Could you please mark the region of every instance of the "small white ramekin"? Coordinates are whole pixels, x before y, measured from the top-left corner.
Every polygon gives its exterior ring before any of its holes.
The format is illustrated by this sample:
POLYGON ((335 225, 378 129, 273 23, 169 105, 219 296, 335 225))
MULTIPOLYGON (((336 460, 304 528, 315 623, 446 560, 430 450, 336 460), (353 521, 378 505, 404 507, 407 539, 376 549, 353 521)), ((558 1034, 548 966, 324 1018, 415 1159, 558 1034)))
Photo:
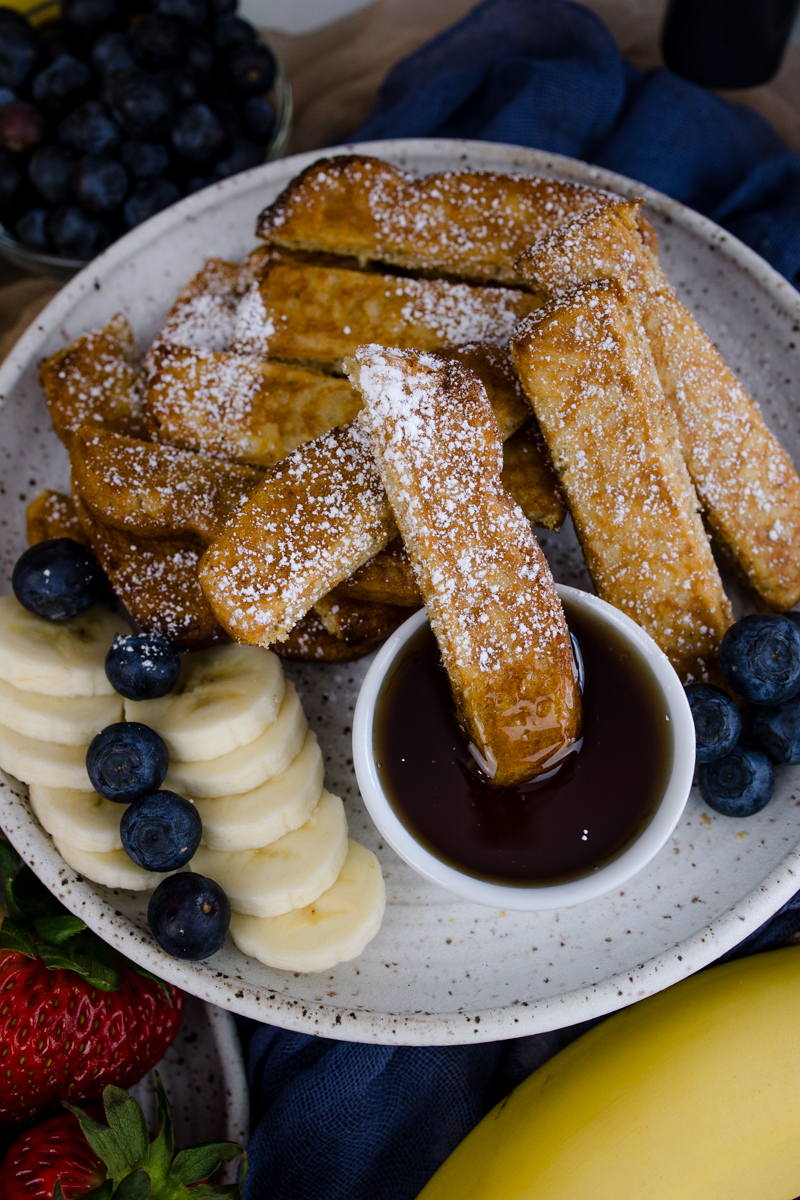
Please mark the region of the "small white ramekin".
POLYGON ((666 786, 655 813, 636 839, 617 857, 579 878, 550 885, 501 884, 477 878, 447 864, 425 848, 401 821, 383 789, 375 763, 373 730, 376 707, 385 677, 404 645, 428 618, 424 609, 415 613, 386 641, 366 674, 355 708, 353 731, 353 757, 356 776, 365 805, 384 839, 406 863, 428 880, 465 899, 502 910, 533 911, 567 907, 593 899, 624 884, 650 862, 670 837, 682 815, 692 783, 695 761, 695 737, 694 724, 683 687, 664 653, 635 622, 611 605, 593 595, 565 585, 557 585, 558 594, 575 608, 593 612, 630 643, 650 671, 663 696, 673 733, 673 755, 666 786))

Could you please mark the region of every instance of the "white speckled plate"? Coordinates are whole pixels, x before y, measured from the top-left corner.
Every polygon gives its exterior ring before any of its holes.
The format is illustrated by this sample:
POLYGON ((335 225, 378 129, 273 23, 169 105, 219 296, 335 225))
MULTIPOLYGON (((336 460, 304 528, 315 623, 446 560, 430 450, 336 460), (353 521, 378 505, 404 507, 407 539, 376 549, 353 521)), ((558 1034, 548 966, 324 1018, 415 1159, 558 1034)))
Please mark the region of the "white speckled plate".
MULTIPOLYGON (((329 786, 345 798, 352 834, 377 851, 387 880, 388 906, 381 932, 358 960, 323 974, 303 976, 268 969, 228 945, 208 963, 188 965, 164 955, 147 932, 144 897, 92 886, 69 870, 29 812, 24 789, 10 781, 0 789, 0 820, 24 857, 72 910, 127 955, 206 1000, 277 1025, 340 1038, 400 1044, 439 1044, 507 1038, 558 1027, 611 1011, 667 986, 710 962, 756 928, 800 887, 800 768, 781 769, 775 799, 762 813, 741 823, 705 813, 693 796, 674 836, 653 862, 624 889, 574 909, 538 914, 512 914, 471 906, 422 881, 380 843, 358 796, 350 759, 350 727, 354 699, 368 659, 350 666, 289 666, 325 752, 329 786)), ((252 245, 255 216, 315 155, 303 155, 262 167, 197 194, 130 233, 63 289, 18 344, 0 372, 0 486, 7 499, 0 520, 0 571, 7 588, 12 563, 24 545, 24 505, 41 487, 67 484, 67 455, 52 433, 36 377, 40 358, 122 309, 127 313, 144 348, 180 287, 210 254, 240 258, 252 245)), ((795 382, 800 374, 800 295, 753 253, 709 221, 633 182, 572 160, 513 147, 471 142, 413 140, 371 144, 369 150, 419 173, 460 166, 550 174, 645 197, 661 239, 661 257, 680 294, 752 392, 793 456, 800 463, 800 423, 795 382)), ((573 534, 566 530, 542 539, 557 580, 590 587, 573 534)))

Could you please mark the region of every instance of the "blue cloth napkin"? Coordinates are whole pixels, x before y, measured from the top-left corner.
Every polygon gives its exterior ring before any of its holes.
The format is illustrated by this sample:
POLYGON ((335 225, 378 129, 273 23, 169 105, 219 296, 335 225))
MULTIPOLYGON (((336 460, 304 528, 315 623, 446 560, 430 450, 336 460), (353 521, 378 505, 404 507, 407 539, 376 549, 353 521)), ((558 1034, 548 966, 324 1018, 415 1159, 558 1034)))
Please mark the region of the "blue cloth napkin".
MULTIPOLYGON (((374 114, 356 136, 360 140, 409 136, 456 136, 524 145, 592 161, 652 185, 720 221, 797 284, 800 267, 800 155, 788 152, 761 118, 661 69, 646 77, 625 62, 603 24, 585 9, 562 0, 488 0, 461 22, 394 68, 384 83, 374 114)), ((502 1043, 424 1048, 382 1047, 321 1039, 249 1023, 246 1028, 254 1132, 249 1147, 251 1166, 245 1189, 246 1200, 412 1200, 448 1154, 492 1106, 521 1080, 586 1029, 588 1024, 502 1043)), ((732 953, 751 953, 776 947, 800 928, 800 894, 732 953)))

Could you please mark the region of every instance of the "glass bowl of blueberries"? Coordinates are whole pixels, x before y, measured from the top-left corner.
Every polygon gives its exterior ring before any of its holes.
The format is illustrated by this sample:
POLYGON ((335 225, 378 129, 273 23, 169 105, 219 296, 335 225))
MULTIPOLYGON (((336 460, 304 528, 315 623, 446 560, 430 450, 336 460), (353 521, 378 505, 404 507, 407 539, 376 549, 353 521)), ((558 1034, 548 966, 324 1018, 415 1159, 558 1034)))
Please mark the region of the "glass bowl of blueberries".
POLYGON ((279 62, 253 26, 235 13, 237 0, 64 0, 61 4, 49 2, 23 13, 0 5, 0 255, 31 272, 67 279, 118 237, 176 201, 229 176, 275 158, 285 151, 291 123, 291 91, 279 62))

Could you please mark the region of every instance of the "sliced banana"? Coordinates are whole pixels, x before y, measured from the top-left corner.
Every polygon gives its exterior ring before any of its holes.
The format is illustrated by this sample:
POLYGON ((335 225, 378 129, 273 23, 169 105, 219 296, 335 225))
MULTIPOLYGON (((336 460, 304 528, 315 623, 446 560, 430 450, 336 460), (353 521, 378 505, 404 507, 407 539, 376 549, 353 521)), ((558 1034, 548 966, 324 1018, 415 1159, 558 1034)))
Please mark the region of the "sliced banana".
POLYGON ((324 765, 315 734, 308 730, 299 754, 285 770, 259 787, 242 794, 211 799, 199 799, 195 803, 203 825, 203 844, 212 850, 235 851, 264 847, 304 824, 319 801, 323 789, 324 765))
POLYGON ((130 627, 124 619, 99 604, 67 622, 56 622, 34 615, 22 607, 13 595, 0 597, 0 678, 22 690, 52 696, 88 696, 113 695, 114 691, 105 674, 104 661, 116 633, 130 633, 130 627))
POLYGON ((29 790, 31 808, 42 826, 53 838, 86 851, 104 853, 122 849, 120 837, 120 819, 128 806, 107 801, 97 793, 50 787, 32 784, 29 790))
POLYGON ((232 909, 255 916, 276 916, 309 904, 330 887, 337 878, 347 855, 347 823, 342 800, 324 790, 318 804, 304 825, 263 848, 230 852, 216 851, 200 845, 191 861, 190 868, 220 883, 228 896, 232 909))
POLYGON ((0 724, 0 767, 23 782, 58 788, 70 788, 85 792, 93 790, 86 769, 87 745, 77 746, 61 745, 27 737, 0 724))
POLYGON ((260 918, 233 911, 230 932, 234 942, 242 952, 274 968, 303 972, 319 972, 357 957, 378 932, 385 907, 385 890, 380 865, 372 852, 350 839, 347 857, 335 884, 311 904, 278 917, 260 918))
POLYGON ((286 769, 299 752, 305 737, 307 723, 293 683, 287 681, 283 700, 276 719, 260 736, 248 744, 218 758, 192 762, 171 760, 167 778, 163 786, 193 799, 237 795, 253 790, 286 769))
POLYGON ((175 688, 159 700, 125 701, 125 718, 150 725, 165 741, 172 758, 191 762, 218 758, 257 739, 276 718, 284 695, 285 681, 280 659, 269 650, 259 647, 224 644, 182 656, 181 676, 175 688))
POLYGON ((121 721, 123 717, 123 698, 117 694, 73 697, 45 695, 20 689, 0 680, 0 722, 13 731, 34 738, 66 745, 81 745, 85 748, 94 736, 107 725, 121 721))
POLYGON ((69 867, 90 881, 107 887, 141 891, 153 889, 165 878, 166 874, 147 871, 135 864, 128 856, 124 850, 114 850, 102 853, 86 850, 74 846, 57 838, 53 838, 56 848, 69 867))

